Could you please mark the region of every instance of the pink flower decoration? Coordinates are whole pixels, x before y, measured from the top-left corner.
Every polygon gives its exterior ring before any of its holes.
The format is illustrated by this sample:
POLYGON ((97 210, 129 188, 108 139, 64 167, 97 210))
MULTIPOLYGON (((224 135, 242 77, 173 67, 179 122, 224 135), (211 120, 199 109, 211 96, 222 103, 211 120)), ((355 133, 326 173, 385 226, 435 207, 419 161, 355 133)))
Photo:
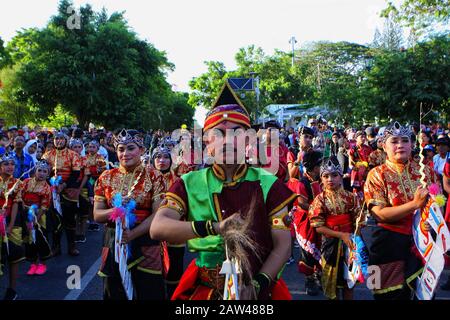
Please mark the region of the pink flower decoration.
POLYGON ((119 218, 123 220, 125 216, 125 212, 123 208, 122 207, 118 208, 114 208, 109 218, 110 221, 116 222, 119 218))
POLYGON ((440 193, 440 188, 438 184, 434 183, 435 184, 430 185, 429 189, 429 193, 434 196, 435 196, 440 193))

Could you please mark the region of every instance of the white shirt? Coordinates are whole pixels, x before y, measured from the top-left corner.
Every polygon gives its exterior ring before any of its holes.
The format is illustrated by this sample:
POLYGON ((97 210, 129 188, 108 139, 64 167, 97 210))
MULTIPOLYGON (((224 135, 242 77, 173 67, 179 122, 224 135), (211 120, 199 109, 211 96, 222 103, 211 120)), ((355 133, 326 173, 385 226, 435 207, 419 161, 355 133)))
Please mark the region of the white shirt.
POLYGON ((434 169, 437 174, 443 175, 443 172, 445 164, 447 160, 450 156, 450 152, 448 152, 446 156, 447 157, 441 158, 440 154, 436 154, 433 158, 434 169))

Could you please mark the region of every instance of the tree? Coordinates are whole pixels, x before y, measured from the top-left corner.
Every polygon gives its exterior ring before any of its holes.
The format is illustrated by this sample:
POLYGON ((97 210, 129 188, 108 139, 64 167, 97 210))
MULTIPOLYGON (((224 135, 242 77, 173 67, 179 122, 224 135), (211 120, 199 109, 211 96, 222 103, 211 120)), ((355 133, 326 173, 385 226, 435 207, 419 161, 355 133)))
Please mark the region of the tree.
POLYGON ((403 38, 403 31, 399 23, 394 20, 392 14, 385 18, 384 25, 382 32, 380 32, 377 27, 374 35, 374 39, 372 45, 372 47, 385 50, 399 50, 402 46, 404 41, 403 38))
POLYGON ((402 23, 413 30, 413 33, 433 33, 437 30, 436 26, 440 25, 448 29, 448 25, 446 25, 450 17, 450 0, 404 0, 401 4, 397 6, 390 1, 388 1, 387 8, 382 11, 381 15, 387 17, 392 14, 394 14, 396 20, 402 23))
POLYGON ((16 36, 9 47, 14 63, 20 64, 18 75, 23 92, 23 101, 27 103, 38 118, 44 119, 54 114, 55 109, 59 104, 63 110, 75 115, 80 125, 86 127, 90 121, 102 125, 108 128, 145 126, 153 122, 144 123, 144 114, 156 112, 155 108, 166 108, 173 94, 166 80, 166 71, 173 69, 173 65, 168 62, 164 52, 159 51, 151 44, 138 38, 130 28, 121 13, 114 13, 109 17, 104 9, 96 14, 88 4, 79 9, 80 27, 68 28, 68 22, 74 13, 67 13, 67 8, 72 6, 72 1, 62 0, 59 4, 57 14, 51 18, 49 24, 41 30, 26 30, 16 36))
POLYGON ((366 80, 363 88, 366 92, 367 104, 372 106, 371 112, 381 118, 405 121, 418 121, 420 104, 426 110, 432 108, 445 116, 450 92, 450 85, 447 77, 450 72, 450 63, 448 57, 450 46, 450 40, 445 36, 419 43, 415 48, 402 51, 384 52, 374 57, 373 65, 365 74, 366 80))
POLYGON ((7 53, 5 46, 4 48, 4 43, 2 39, 0 37, 0 69, 1 69, 10 63, 10 58, 8 52, 7 53))
POLYGON ((18 84, 17 73, 17 68, 9 67, 4 67, 0 72, 0 83, 2 84, 0 92, 0 113, 8 122, 16 125, 21 126, 25 125, 27 121, 31 119, 31 113, 28 107, 24 103, 20 102, 20 97, 22 93, 19 88, 18 84))

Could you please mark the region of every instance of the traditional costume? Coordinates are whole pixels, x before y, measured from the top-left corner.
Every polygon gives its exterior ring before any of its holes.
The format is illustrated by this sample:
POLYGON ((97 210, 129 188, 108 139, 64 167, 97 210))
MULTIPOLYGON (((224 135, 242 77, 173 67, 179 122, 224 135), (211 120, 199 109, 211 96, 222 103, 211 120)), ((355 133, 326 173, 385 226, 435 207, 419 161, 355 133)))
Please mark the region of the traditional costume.
MULTIPOLYGON (((22 182, 11 175, 11 176, 5 178, 0 175, 0 209, 4 210, 3 214, 0 214, 0 240, 1 244, 0 249, 0 256, 1 260, 0 269, 0 275, 2 275, 2 268, 6 260, 9 264, 15 264, 19 263, 25 259, 25 253, 23 244, 22 229, 22 223, 21 214, 17 213, 13 228, 11 234, 7 235, 6 233, 6 229, 11 220, 13 204, 21 202, 21 194, 22 182)), ((0 165, 6 162, 15 163, 14 156, 5 154, 0 160, 0 165)))
MULTIPOLYGON (((332 230, 342 232, 353 233, 354 229, 354 223, 360 211, 360 204, 357 196, 349 191, 344 190, 342 184, 337 190, 331 189, 326 189, 316 196, 309 209, 309 219, 313 228, 326 227, 332 230)), ((330 299, 337 299, 337 289, 343 289, 346 285, 344 277, 344 265, 345 253, 348 248, 340 239, 323 235, 321 248, 322 282, 322 287, 325 295, 330 299)), ((337 159, 333 162, 331 158, 321 166, 321 176, 326 173, 339 173, 342 177, 343 173, 337 159)))
POLYGON ((310 223, 308 216, 308 210, 301 207, 299 201, 301 197, 303 203, 311 204, 313 200, 321 191, 320 182, 311 175, 315 167, 319 167, 322 159, 322 153, 314 151, 306 154, 303 158, 303 165, 306 169, 301 179, 291 178, 287 184, 290 190, 296 193, 299 197, 294 203, 291 213, 293 220, 293 226, 297 240, 300 246, 300 259, 298 265, 298 271, 306 275, 306 290, 308 294, 313 296, 318 294, 320 273, 320 237, 310 223))
MULTIPOLYGON (((134 199, 136 203, 134 214, 136 218, 136 225, 130 229, 135 228, 153 213, 152 207, 154 202, 160 199, 164 190, 164 183, 161 174, 157 171, 145 166, 141 163, 131 172, 122 167, 104 171, 97 180, 95 188, 95 201, 105 204, 107 208, 113 208, 113 198, 118 193, 124 197, 134 199)), ((130 257, 127 263, 130 272, 135 293, 134 297, 138 300, 160 300, 165 299, 165 290, 163 276, 163 267, 162 250, 160 241, 154 240, 147 233, 129 242, 130 257)), ((115 260, 115 242, 116 224, 111 221, 106 224, 103 246, 101 267, 98 273, 104 280, 104 300, 121 300, 127 298, 122 282, 118 264, 115 260)), ((134 143, 143 148, 143 139, 129 130, 123 130, 116 139, 115 145, 134 143)))
MULTIPOLYGON (((168 243, 167 246, 169 258, 169 269, 165 277, 166 287, 169 299, 170 298, 178 285, 184 270, 184 262, 185 244, 172 244, 168 243)), ((178 178, 174 171, 170 169, 170 166, 169 169, 165 171, 161 171, 163 176, 164 184, 164 189, 162 194, 165 198, 165 194, 170 188, 173 184, 178 178)), ((171 156, 170 150, 167 147, 159 146, 153 150, 152 155, 152 164, 156 169, 155 161, 158 156, 163 155, 171 156)))
POLYGON ((79 179, 81 167, 81 157, 75 152, 67 148, 68 138, 64 133, 60 132, 54 138, 64 137, 66 141, 65 145, 60 149, 56 148, 47 152, 43 155, 43 159, 47 161, 51 168, 50 174, 56 178, 60 175, 62 183, 66 183, 66 188, 61 193, 62 221, 55 209, 51 211, 53 220, 53 238, 52 249, 55 256, 61 253, 60 241, 62 232, 61 223, 66 233, 69 254, 75 256, 79 254, 75 244, 76 216, 78 210, 79 198, 73 198, 67 193, 68 189, 74 189, 79 188, 80 183, 79 179))
MULTIPOLYGON (((369 265, 379 266, 381 276, 380 287, 373 291, 375 299, 398 299, 407 300, 412 298, 412 291, 416 279, 422 272, 422 261, 416 249, 412 235, 413 211, 412 213, 397 221, 389 222, 377 221, 377 226, 373 228, 371 245, 369 247, 369 265)), ((385 164, 376 167, 369 172, 364 188, 365 201, 370 211, 373 206, 386 207, 396 207, 413 200, 415 192, 421 184, 421 177, 419 164, 411 160, 403 164, 391 162, 388 158, 385 164)), ((384 142, 391 137, 412 137, 409 129, 396 122, 387 127, 383 135, 384 142)), ((437 181, 435 173, 429 166, 425 166, 425 181, 428 186, 437 181)))
MULTIPOLYGON (((301 179, 304 173, 303 160, 306 153, 310 153, 314 151, 312 146, 306 147, 302 147, 300 144, 300 151, 299 149, 300 156, 296 155, 291 151, 288 152, 287 158, 287 162, 288 168, 294 167, 294 170, 290 170, 289 174, 291 178, 301 179), (299 161, 296 160, 299 158, 299 161)), ((311 128, 303 126, 300 130, 300 136, 305 135, 309 135, 314 137, 314 132, 311 128)))
MULTIPOLYGON (((27 237, 25 240, 25 251, 27 260, 33 263, 33 264, 38 261, 44 261, 50 258, 52 254, 50 245, 47 239, 47 218, 46 214, 51 206, 52 196, 50 187, 46 181, 37 181, 35 177, 24 180, 21 192, 22 208, 22 217, 32 229, 28 228, 27 237), (30 209, 32 211, 30 217, 30 209)), ((36 164, 36 170, 40 168, 44 169, 50 172, 50 168, 45 161, 41 161, 36 164)), ((33 274, 37 271, 30 268, 30 274, 33 274)), ((39 265, 35 265, 35 269, 39 267, 39 265)))
MULTIPOLYGON (((364 182, 366 175, 368 171, 369 157, 372 151, 372 148, 365 144, 360 146, 356 145, 351 148, 349 154, 350 159, 352 164, 351 181, 351 187, 355 190, 353 191, 359 192, 363 190, 364 182)), ((354 138, 356 141, 359 136, 365 135, 364 131, 357 131, 354 138)))
MULTIPOLYGON (((238 166, 230 182, 225 182, 226 175, 223 169, 214 163, 212 167, 188 173, 184 175, 171 186, 161 206, 170 208, 179 212, 181 219, 192 221, 193 229, 197 222, 212 221, 221 221, 239 211, 245 217, 251 216, 248 227, 251 236, 257 245, 257 252, 261 259, 257 258, 255 252, 246 250, 246 255, 249 259, 250 275, 254 280, 260 277, 266 277, 267 287, 259 292, 259 299, 291 299, 290 295, 286 285, 282 279, 270 279, 260 273, 260 268, 269 255, 273 247, 271 229, 290 230, 284 222, 288 212, 282 216, 279 211, 293 202, 296 197, 277 177, 260 168, 256 168, 243 164, 238 166)), ((188 240, 188 250, 198 253, 198 258, 191 262, 184 273, 177 288, 172 296, 172 300, 211 300, 223 298, 225 279, 225 275, 219 273, 225 258, 224 238, 210 230, 209 236, 188 240)), ((250 119, 247 112, 228 84, 225 84, 220 94, 206 118, 204 130, 208 130, 225 121, 239 124, 246 128, 250 128, 250 119)), ((196 232, 201 235, 200 231, 196 232)))

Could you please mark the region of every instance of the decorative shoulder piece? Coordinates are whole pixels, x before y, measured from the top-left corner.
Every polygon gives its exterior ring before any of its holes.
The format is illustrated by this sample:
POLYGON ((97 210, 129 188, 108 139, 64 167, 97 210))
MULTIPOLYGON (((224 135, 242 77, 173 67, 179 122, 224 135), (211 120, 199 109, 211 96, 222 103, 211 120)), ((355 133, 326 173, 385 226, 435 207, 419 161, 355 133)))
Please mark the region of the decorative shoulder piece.
POLYGON ((409 127, 403 126, 398 122, 396 121, 387 126, 383 133, 382 141, 385 142, 389 138, 393 136, 398 137, 406 137, 411 138, 412 133, 409 127))
POLYGON ((139 147, 143 147, 144 143, 143 138, 138 135, 138 131, 134 130, 130 130, 124 129, 120 131, 114 139, 114 145, 116 149, 120 144, 128 145, 126 144, 134 143, 138 145, 139 147))
POLYGON ((326 173, 327 173, 329 174, 338 172, 337 173, 342 176, 343 175, 343 171, 338 161, 334 161, 332 160, 334 159, 330 158, 328 159, 322 163, 320 170, 320 176, 321 176, 326 173))

